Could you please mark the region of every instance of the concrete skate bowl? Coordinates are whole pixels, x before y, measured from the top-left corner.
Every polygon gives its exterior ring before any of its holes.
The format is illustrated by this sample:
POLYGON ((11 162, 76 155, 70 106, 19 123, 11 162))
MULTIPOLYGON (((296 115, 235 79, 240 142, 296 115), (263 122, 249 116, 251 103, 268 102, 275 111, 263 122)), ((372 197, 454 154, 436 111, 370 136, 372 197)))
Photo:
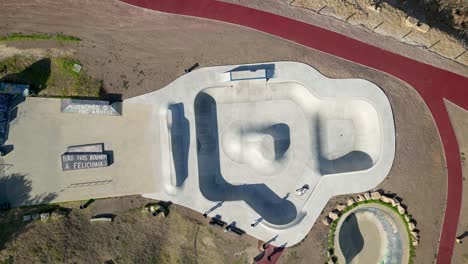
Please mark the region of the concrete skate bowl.
POLYGON ((232 123, 226 133, 221 136, 221 141, 222 149, 227 157, 233 161, 242 164, 247 164, 260 174, 265 175, 270 175, 284 168, 287 161, 286 152, 290 145, 290 129, 288 125, 283 123, 269 123, 260 125, 256 124, 245 124, 239 121, 232 123))
POLYGON ((318 113, 318 118, 316 123, 316 132, 317 146, 319 157, 320 171, 322 175, 335 174, 366 170, 372 167, 378 160, 380 156, 382 140, 379 117, 374 107, 370 104, 362 101, 354 100, 347 101, 328 101, 326 107, 321 107, 318 113))
POLYGON ((379 116, 371 104, 364 100, 352 99, 320 99, 314 95, 303 85, 292 82, 270 83, 254 83, 244 82, 234 86, 205 88, 196 96, 194 104, 199 182, 201 193, 210 201, 244 201, 266 221, 271 227, 281 229, 298 223, 307 213, 304 207, 321 178, 326 175, 343 175, 372 168, 380 157, 382 142, 379 116), (288 200, 289 193, 305 184, 309 185, 311 191, 299 199, 293 199, 294 203, 288 200))
POLYGON ((163 183, 168 193, 174 195, 183 185, 188 176, 188 158, 190 141, 189 128, 189 122, 185 116, 184 105, 181 103, 169 104, 160 114, 161 126, 161 140, 168 149, 161 148, 161 158, 164 162, 163 173, 170 176, 164 179, 168 182, 163 183))
MULTIPOLYGON (((227 182, 221 174, 217 118, 216 103, 212 96, 202 92, 195 98, 195 114, 197 141, 197 152, 199 176, 200 190, 205 197, 212 201, 234 201, 243 200, 253 209, 266 221, 275 225, 285 225, 295 220, 297 216, 297 211, 295 205, 285 197, 280 197, 264 184, 249 184, 235 185, 227 182)), ((236 153, 238 146, 231 146, 231 154, 233 159, 243 159, 236 153)), ((273 129, 266 127, 265 130, 273 129)))
POLYGON ((396 212, 385 206, 377 204, 365 204, 357 207, 346 213, 340 218, 336 228, 334 240, 335 248, 335 253, 338 258, 338 262, 350 264, 359 263, 391 263, 393 264, 408 263, 409 259, 409 236, 404 222, 396 212))

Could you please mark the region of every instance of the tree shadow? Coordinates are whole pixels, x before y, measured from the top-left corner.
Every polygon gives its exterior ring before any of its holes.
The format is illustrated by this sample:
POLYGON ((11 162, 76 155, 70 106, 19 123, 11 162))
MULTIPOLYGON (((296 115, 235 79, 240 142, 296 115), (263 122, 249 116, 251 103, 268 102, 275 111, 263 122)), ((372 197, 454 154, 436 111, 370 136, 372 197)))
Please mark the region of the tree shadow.
MULTIPOLYGON (((47 82, 50 76, 51 72, 51 60, 48 58, 44 58, 35 62, 26 68, 22 71, 18 73, 11 73, 6 75, 0 79, 0 81, 5 82, 9 82, 21 84, 30 84, 30 89, 33 93, 37 94, 41 91, 47 87, 47 82)), ((0 70, 0 72, 9 70, 4 68, 0 70)))
MULTIPOLYGON (((45 204, 50 202, 58 195, 55 193, 45 193, 33 196, 31 195, 32 185, 31 181, 25 177, 27 175, 19 174, 12 174, 5 176, 0 176, 0 203, 10 203, 12 207, 16 207, 26 205, 36 205, 45 204)), ((22 220, 22 213, 29 211, 33 211, 36 213, 48 212, 61 207, 57 205, 45 206, 39 211, 33 208, 15 209, 0 212, 0 250, 4 249, 6 244, 16 238, 20 234, 26 231, 29 223, 22 220)))
POLYGON ((6 202, 10 203, 12 207, 45 204, 51 201, 58 196, 56 193, 43 193, 35 196, 31 196, 32 184, 31 180, 26 179, 26 175, 15 173, 6 176, 0 177, 0 203, 6 202))
POLYGON ((417 0, 377 0, 376 3, 379 4, 385 2, 393 7, 402 11, 408 15, 417 19, 421 22, 438 29, 461 40, 465 45, 468 44, 468 29, 463 22, 459 25, 460 29, 456 27, 456 23, 454 15, 463 15, 468 16, 468 10, 463 8, 458 4, 458 8, 455 7, 455 4, 451 5, 441 5, 440 1, 436 0, 423 1, 417 0), (454 13, 451 12, 453 8, 454 13))

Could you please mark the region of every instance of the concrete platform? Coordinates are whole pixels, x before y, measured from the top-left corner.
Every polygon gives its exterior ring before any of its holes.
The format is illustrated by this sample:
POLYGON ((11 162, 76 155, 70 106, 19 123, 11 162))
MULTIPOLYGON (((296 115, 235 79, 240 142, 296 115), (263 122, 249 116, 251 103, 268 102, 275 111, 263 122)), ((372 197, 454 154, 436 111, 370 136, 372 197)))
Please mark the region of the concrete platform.
POLYGON ((83 115, 79 114, 60 113, 60 99, 52 99, 27 97, 26 101, 18 105, 16 118, 11 121, 9 135, 6 144, 14 147, 13 151, 4 157, 4 163, 12 165, 5 172, 5 177, 1 178, 4 191, 0 194, 0 198, 8 198, 13 206, 26 205, 47 202, 55 202, 136 194, 151 192, 155 180, 152 176, 152 157, 151 153, 156 143, 150 129, 151 108, 143 105, 127 105, 124 116, 83 115), (104 142, 105 151, 109 151, 113 159, 113 163, 109 167, 70 171, 62 171, 60 155, 67 151, 67 146, 104 142), (22 193, 25 189, 31 189, 26 198, 22 193), (13 179, 5 180, 8 175, 15 175, 13 179), (25 183, 20 185, 19 178, 25 183))
POLYGON ((294 62, 278 62, 266 64, 212 67, 200 69, 179 78, 162 90, 126 100, 125 104, 147 104, 153 107, 152 127, 160 141, 160 148, 153 163, 161 165, 153 173, 157 183, 156 192, 144 195, 150 198, 169 200, 201 212, 208 212, 210 216, 216 216, 245 230, 250 234, 265 241, 275 238, 271 243, 276 246, 291 246, 301 241, 309 231, 328 200, 335 195, 360 192, 373 188, 383 180, 391 168, 395 150, 395 136, 392 111, 386 96, 376 85, 364 80, 354 79, 340 80, 328 79, 309 66, 294 62), (230 72, 241 69, 247 72, 238 75, 246 79, 233 81, 230 72), (269 75, 267 79, 258 79, 258 69, 268 69, 269 75), (303 195, 297 195, 296 190, 306 184, 311 188, 303 195), (251 229, 252 223, 259 223, 251 229))

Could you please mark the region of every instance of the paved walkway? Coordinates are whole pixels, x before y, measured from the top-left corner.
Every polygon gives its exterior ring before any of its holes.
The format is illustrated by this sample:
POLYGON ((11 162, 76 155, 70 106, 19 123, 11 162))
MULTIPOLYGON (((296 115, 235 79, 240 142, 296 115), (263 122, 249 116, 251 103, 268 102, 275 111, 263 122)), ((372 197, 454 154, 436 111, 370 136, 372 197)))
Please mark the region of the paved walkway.
POLYGON ((433 115, 443 143, 446 158, 448 174, 448 180, 447 203, 437 259, 437 263, 450 263, 452 255, 458 220, 460 214, 462 187, 462 176, 459 149, 444 103, 444 98, 468 110, 468 78, 399 55, 364 43, 322 28, 317 27, 309 24, 266 12, 237 5, 211 0, 160 0, 156 1, 144 0, 123 0, 123 2, 146 8, 164 12, 211 19, 244 26, 271 34, 348 60, 368 66, 392 75, 406 82, 416 89, 422 97, 433 115))

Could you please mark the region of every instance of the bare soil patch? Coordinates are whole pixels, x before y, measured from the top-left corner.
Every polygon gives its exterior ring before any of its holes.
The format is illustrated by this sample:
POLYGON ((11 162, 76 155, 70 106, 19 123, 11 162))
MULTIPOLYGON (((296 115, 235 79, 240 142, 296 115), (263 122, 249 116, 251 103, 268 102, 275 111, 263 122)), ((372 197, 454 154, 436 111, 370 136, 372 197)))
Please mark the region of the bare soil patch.
POLYGON ((468 243, 468 171, 468 111, 465 110, 452 103, 446 101, 446 105, 450 118, 458 143, 461 157, 461 161, 463 178, 463 184, 462 205, 457 232, 457 236, 462 238, 463 244, 455 244, 452 262, 455 263, 468 263, 468 252, 466 249, 466 243, 468 243))

